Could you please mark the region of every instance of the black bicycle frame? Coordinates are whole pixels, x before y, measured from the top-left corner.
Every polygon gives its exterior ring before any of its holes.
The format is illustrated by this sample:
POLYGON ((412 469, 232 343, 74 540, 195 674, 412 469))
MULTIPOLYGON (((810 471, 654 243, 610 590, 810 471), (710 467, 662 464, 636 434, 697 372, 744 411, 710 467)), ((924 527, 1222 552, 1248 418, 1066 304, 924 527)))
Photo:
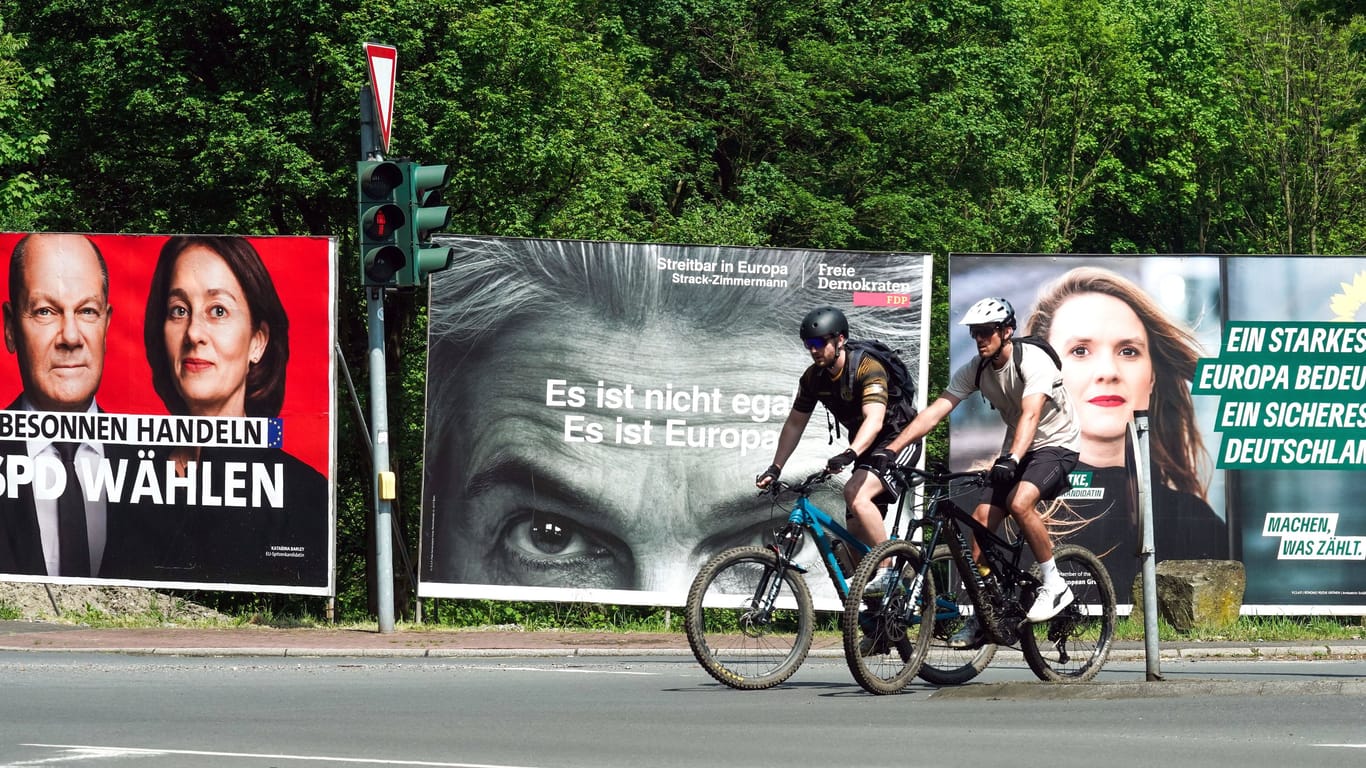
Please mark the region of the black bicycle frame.
POLYGON ((1015 639, 1009 628, 1002 626, 999 610, 1010 597, 1004 593, 1007 588, 1036 585, 1033 577, 1019 567, 1026 543, 1022 537, 1012 542, 995 533, 960 507, 949 496, 945 486, 934 490, 928 506, 930 513, 927 518, 911 523, 931 528, 923 549, 927 555, 921 569, 928 575, 930 561, 946 527, 950 530, 947 542, 983 626, 1003 644, 1012 645, 1015 639), (1001 590, 1002 594, 993 595, 972 555, 970 547, 963 530, 963 525, 967 526, 977 540, 984 561, 997 580, 996 590, 1001 590))

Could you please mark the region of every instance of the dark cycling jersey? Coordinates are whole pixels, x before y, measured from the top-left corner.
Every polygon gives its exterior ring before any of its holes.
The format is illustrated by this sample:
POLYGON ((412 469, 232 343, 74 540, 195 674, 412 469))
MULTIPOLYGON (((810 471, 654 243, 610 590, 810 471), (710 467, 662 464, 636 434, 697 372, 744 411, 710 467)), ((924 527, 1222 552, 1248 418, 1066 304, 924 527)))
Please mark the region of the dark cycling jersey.
MULTIPOLYGON (((840 376, 832 379, 825 368, 812 364, 801 376, 793 406, 794 410, 809 414, 813 412, 817 402, 823 405, 836 421, 848 431, 851 438, 856 433, 863 420, 863 406, 867 403, 888 404, 888 376, 882 364, 870 355, 864 355, 855 375, 852 400, 845 399, 842 390, 842 377, 848 372, 842 370, 840 376)), ((884 432, 889 426, 884 424, 884 432)))

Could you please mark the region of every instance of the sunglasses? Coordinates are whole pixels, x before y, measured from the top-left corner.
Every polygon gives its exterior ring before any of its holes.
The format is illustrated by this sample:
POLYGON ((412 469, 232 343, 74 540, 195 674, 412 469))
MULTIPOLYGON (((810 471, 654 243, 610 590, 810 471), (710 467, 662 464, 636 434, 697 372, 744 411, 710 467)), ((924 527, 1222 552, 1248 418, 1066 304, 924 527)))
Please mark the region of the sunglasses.
POLYGON ((804 346, 812 351, 822 349, 836 337, 833 335, 828 335, 823 337, 809 338, 803 339, 804 346))
POLYGON ((971 337, 976 338, 988 338, 997 331, 997 325, 973 325, 968 328, 971 337))

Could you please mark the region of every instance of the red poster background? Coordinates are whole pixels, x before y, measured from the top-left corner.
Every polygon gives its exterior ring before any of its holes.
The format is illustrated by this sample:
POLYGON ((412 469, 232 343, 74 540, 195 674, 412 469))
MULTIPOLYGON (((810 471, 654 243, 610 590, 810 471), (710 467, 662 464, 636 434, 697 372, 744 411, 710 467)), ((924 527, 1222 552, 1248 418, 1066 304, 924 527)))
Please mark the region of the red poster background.
MULTIPOLYGON (((287 367, 285 397, 281 414, 284 438, 283 448, 330 479, 332 334, 331 309, 333 305, 330 240, 322 237, 245 237, 258 251, 271 275, 289 319, 290 356, 287 367)), ((169 235, 120 235, 98 234, 90 236, 103 253, 109 272, 110 303, 113 308, 107 340, 105 368, 96 399, 101 408, 112 413, 164 414, 168 412, 153 389, 144 350, 143 329, 148 289, 159 252, 169 235)), ((0 358, 0 407, 16 398, 22 390, 15 356, 7 350, 0 358)), ((9 301, 8 273, 10 254, 23 233, 0 233, 0 296, 9 301)))

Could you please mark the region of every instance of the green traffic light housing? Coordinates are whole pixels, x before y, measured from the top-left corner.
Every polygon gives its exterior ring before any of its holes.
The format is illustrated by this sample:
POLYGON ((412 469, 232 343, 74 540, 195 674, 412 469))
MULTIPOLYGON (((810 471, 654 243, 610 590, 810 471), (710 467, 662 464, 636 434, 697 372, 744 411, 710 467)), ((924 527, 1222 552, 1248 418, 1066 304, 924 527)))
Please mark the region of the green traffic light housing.
POLYGON ((360 266, 362 283, 368 287, 397 286, 400 273, 411 263, 405 238, 410 217, 403 205, 407 197, 405 171, 398 162, 382 161, 361 161, 357 163, 357 175, 360 266))
POLYGON ((440 204, 440 190, 449 183, 451 172, 449 165, 423 165, 413 162, 404 163, 409 205, 409 220, 407 230, 407 246, 409 258, 397 278, 399 285, 413 287, 421 286, 431 272, 443 270, 449 266, 452 249, 431 242, 431 233, 447 226, 451 217, 451 207, 440 204))

